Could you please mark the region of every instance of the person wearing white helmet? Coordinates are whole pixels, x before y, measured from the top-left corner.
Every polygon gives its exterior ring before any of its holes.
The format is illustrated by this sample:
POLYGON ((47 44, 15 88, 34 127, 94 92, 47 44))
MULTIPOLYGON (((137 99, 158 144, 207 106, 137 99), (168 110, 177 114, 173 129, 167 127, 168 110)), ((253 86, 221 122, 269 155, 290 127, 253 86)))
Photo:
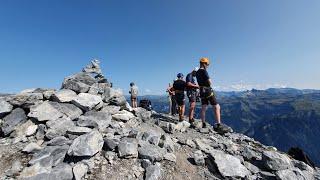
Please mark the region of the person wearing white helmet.
POLYGON ((194 68, 192 72, 189 73, 186 77, 186 86, 187 96, 189 100, 189 121, 192 127, 194 127, 194 112, 196 103, 197 95, 197 90, 199 87, 195 81, 196 73, 197 72, 199 68, 197 67, 195 68, 194 68))

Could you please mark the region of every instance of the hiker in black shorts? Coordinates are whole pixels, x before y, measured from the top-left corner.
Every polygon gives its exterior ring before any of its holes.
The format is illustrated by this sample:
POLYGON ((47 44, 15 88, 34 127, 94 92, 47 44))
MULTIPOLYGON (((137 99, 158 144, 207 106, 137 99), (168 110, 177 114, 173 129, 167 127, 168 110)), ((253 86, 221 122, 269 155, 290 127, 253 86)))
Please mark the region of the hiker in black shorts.
POLYGON ((175 93, 175 95, 176 103, 178 104, 179 116, 179 121, 183 121, 184 120, 185 102, 185 97, 184 93, 186 86, 186 82, 183 80, 183 76, 184 77, 182 73, 180 73, 176 76, 179 78, 175 81, 174 81, 172 89, 175 93))
POLYGON ((175 92, 174 92, 173 88, 169 82, 169 88, 168 86, 167 91, 169 94, 169 104, 170 102, 169 109, 170 107, 169 113, 170 111, 169 115, 171 113, 172 116, 175 116, 177 111, 177 107, 176 107, 177 105, 175 96, 175 92))
POLYGON ((198 84, 200 87, 200 94, 202 106, 201 115, 201 119, 203 124, 203 128, 207 127, 205 122, 206 122, 205 118, 207 107, 209 103, 212 105, 215 116, 216 122, 215 130, 220 133, 232 132, 231 131, 233 130, 231 128, 221 123, 220 110, 220 106, 217 101, 215 93, 211 86, 212 82, 208 74, 207 69, 210 63, 209 59, 207 58, 201 58, 200 61, 200 69, 197 71, 196 76, 198 84))
POLYGON ((195 79, 196 73, 198 69, 197 66, 193 71, 186 76, 186 86, 187 96, 189 100, 189 106, 190 104, 189 111, 189 121, 192 127, 194 127, 194 112, 196 103, 197 95, 197 89, 200 87, 196 84, 195 79))

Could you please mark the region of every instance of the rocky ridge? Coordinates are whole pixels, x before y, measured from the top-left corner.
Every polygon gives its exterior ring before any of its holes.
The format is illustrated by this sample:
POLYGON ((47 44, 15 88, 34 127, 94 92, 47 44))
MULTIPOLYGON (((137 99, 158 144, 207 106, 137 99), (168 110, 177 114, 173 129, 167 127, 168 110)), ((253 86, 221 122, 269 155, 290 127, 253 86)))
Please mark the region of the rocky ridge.
POLYGON ((162 179, 292 179, 320 179, 320 170, 304 163, 293 159, 286 154, 278 151, 273 147, 266 146, 244 135, 236 133, 231 133, 220 135, 209 126, 204 129, 200 127, 202 123, 196 123, 196 128, 191 130, 189 122, 178 122, 176 118, 167 115, 149 111, 141 108, 131 108, 120 90, 112 89, 112 84, 105 79, 99 66, 99 61, 94 60, 80 72, 65 78, 61 90, 45 89, 34 89, 26 90, 18 94, 0 97, 0 122, 1 128, 0 151, 0 173, 1 179, 17 179, 36 180, 49 179, 54 180, 107 179, 145 179, 149 180, 162 179))

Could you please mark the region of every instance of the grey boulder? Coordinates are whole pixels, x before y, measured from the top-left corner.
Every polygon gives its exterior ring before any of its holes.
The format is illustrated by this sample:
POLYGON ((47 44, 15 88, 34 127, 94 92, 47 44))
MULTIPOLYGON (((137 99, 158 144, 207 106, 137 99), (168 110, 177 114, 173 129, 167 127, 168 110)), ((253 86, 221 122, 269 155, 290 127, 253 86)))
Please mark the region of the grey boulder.
POLYGON ((73 156, 92 156, 101 151, 104 143, 102 136, 98 131, 92 131, 92 132, 80 136, 74 140, 70 147, 68 151, 68 155, 73 156))
POLYGON ((131 112, 124 110, 122 111, 119 112, 119 113, 112 115, 112 118, 115 120, 126 122, 135 117, 131 112))
POLYGON ((147 111, 146 109, 139 107, 138 108, 134 108, 134 114, 140 119, 144 121, 144 122, 149 120, 150 119, 152 114, 151 111, 147 111))
POLYGON ((147 159, 151 161, 152 162, 160 161, 162 160, 164 155, 166 154, 166 150, 155 145, 147 143, 143 143, 138 149, 139 154, 139 158, 143 159, 147 159))
POLYGON ((29 143, 22 151, 23 152, 30 153, 34 153, 42 149, 43 148, 36 143, 32 142, 33 143, 29 143))
POLYGON ((49 146, 60 146, 67 145, 71 144, 70 140, 67 138, 63 136, 58 136, 60 137, 56 137, 52 139, 46 143, 48 147, 49 146))
POLYGON ((120 112, 120 108, 122 107, 111 105, 107 106, 106 106, 101 109, 101 112, 105 112, 111 114, 111 115, 116 114, 120 112))
POLYGON ((64 115, 54 107, 50 102, 46 101, 39 105, 31 108, 30 110, 30 114, 29 112, 28 117, 34 118, 39 121, 48 121, 52 120, 52 121, 56 120, 64 115))
POLYGON ((83 113, 81 109, 72 104, 65 103, 51 102, 50 103, 51 105, 65 116, 72 120, 76 119, 82 115, 83 113))
POLYGON ((196 165, 201 166, 205 165, 205 157, 202 152, 201 150, 197 150, 199 151, 195 151, 193 155, 194 161, 196 165))
POLYGON ((216 164, 219 171, 223 177, 230 178, 228 177, 237 178, 244 178, 252 173, 243 165, 241 163, 240 159, 225 153, 223 151, 217 150, 211 150, 210 155, 214 160, 215 164, 216 164))
POLYGON ((56 137, 63 136, 66 134, 67 130, 75 126, 74 123, 74 122, 67 118, 61 118, 53 121, 49 121, 45 124, 50 128, 47 131, 45 136, 49 139, 52 139, 56 137))
POLYGON ((33 155, 33 157, 29 162, 30 165, 34 165, 34 164, 38 163, 42 166, 46 167, 50 167, 58 165, 58 164, 63 162, 64 159, 69 148, 69 146, 65 145, 63 146, 48 146, 43 149, 37 153, 33 155))
POLYGON ((91 110, 96 106, 101 103, 102 103, 102 98, 99 96, 98 95, 94 95, 86 93, 80 93, 76 98, 72 100, 72 103, 81 109, 85 111, 89 111, 91 110))
POLYGON ((78 93, 85 93, 89 91, 91 85, 92 86, 95 82, 96 84, 96 80, 90 75, 90 73, 81 72, 67 77, 66 77, 62 85, 62 89, 69 89, 74 91, 78 93))
POLYGON ((1 130, 5 136, 9 135, 15 128, 17 125, 23 123, 27 121, 27 118, 25 113, 23 109, 19 108, 15 108, 10 114, 5 117, 4 117, 1 130))
POLYGON ((108 113, 104 112, 90 111, 79 117, 77 122, 76 123, 78 126, 85 127, 95 128, 99 130, 99 131, 103 131, 110 125, 112 117, 108 113))
POLYGON ((82 135, 90 132, 93 130, 90 128, 84 127, 80 127, 76 126, 74 127, 72 127, 67 130, 67 133, 73 135, 82 135))
POLYGON ((75 180, 80 180, 84 177, 87 172, 88 172, 89 168, 86 164, 79 162, 81 163, 77 163, 73 168, 73 172, 75 180))
POLYGON ((286 155, 278 153, 280 152, 272 151, 264 151, 262 154, 262 161, 264 165, 267 169, 276 171, 280 170, 284 170, 289 168, 292 166, 290 158, 286 155))
POLYGON ((133 158, 138 157, 138 143, 136 139, 132 138, 124 138, 119 142, 118 149, 119 153, 119 157, 124 158, 133 158))
POLYGON ((157 180, 161 178, 161 164, 157 162, 157 163, 154 164, 156 165, 151 165, 146 168, 145 179, 146 180, 157 180))
POLYGON ((0 100, 0 118, 5 117, 3 116, 11 112, 13 108, 13 106, 7 102, 1 99, 0 100))
POLYGON ((63 163, 61 163, 52 169, 50 168, 39 167, 39 165, 34 165, 30 167, 25 168, 25 169, 21 175, 20 175, 19 179, 28 180, 72 180, 73 178, 72 168, 69 164, 63 163))
POLYGON ((41 93, 21 93, 11 97, 9 101, 9 102, 11 105, 20 107, 25 108, 29 108, 33 105, 35 105, 41 102, 42 102, 43 98, 43 94, 41 93))
POLYGON ((70 102, 77 97, 77 94, 73 91, 69 89, 63 89, 56 92, 52 95, 52 99, 55 101, 63 103, 70 102))

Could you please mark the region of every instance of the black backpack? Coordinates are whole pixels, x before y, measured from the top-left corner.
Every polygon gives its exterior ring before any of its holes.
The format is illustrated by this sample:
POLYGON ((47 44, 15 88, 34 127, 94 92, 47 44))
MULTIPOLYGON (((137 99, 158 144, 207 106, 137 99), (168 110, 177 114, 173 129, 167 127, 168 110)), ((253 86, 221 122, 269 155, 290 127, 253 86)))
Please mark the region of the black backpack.
POLYGON ((151 101, 147 99, 142 99, 144 100, 140 100, 139 105, 139 107, 141 107, 149 111, 153 110, 152 109, 151 101))

